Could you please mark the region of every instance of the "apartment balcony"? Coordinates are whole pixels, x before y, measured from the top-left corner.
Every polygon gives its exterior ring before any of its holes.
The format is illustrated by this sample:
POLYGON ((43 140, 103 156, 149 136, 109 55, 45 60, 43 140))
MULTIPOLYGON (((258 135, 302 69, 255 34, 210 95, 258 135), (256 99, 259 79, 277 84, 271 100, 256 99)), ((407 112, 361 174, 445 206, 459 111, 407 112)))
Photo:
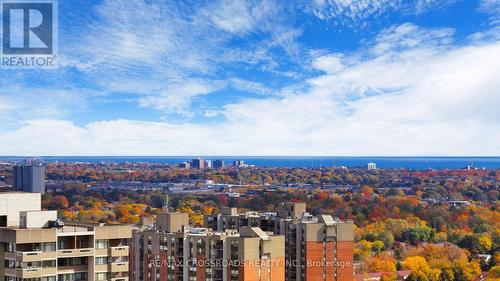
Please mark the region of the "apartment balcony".
POLYGON ((129 281, 129 277, 121 277, 117 278, 112 278, 109 280, 114 281, 129 281))
POLYGON ((128 272, 129 270, 129 262, 120 262, 116 263, 111 263, 111 272, 128 272))
MULTIPOLYGON (((40 260, 56 259, 56 252, 49 252, 35 251, 32 251, 28 252, 24 252, 8 253, 11 254, 15 254, 11 257, 8 258, 12 258, 18 261, 23 262, 42 261, 40 260)), ((8 257, 8 255, 5 256, 8 257)))
POLYGON ((71 266, 59 266, 57 269, 57 273, 60 274, 71 274, 77 272, 84 272, 88 271, 88 265, 75 265, 71 266))
POLYGON ((107 248, 101 249, 97 249, 96 247, 95 252, 95 256, 109 256, 109 249, 107 248))
POLYGON ((42 268, 41 270, 41 274, 42 276, 51 275, 56 275, 57 273, 57 268, 55 267, 45 267, 47 268, 42 268))
POLYGON ((16 258, 17 257, 15 252, 4 252, 4 255, 5 259, 10 259, 15 260, 16 258))
MULTIPOLYGON (((23 268, 25 269, 18 268, 14 269, 6 268, 5 270, 5 274, 8 275, 12 275, 22 279, 29 278, 40 278, 44 269, 40 268, 23 268)), ((54 267, 54 273, 52 274, 56 274, 56 271, 54 267)))
POLYGON ((84 248, 80 249, 70 249, 58 250, 58 256, 59 258, 70 257, 79 257, 94 256, 94 249, 92 248, 84 248))
POLYGON ((68 225, 66 225, 60 228, 57 228, 57 235, 58 237, 67 236, 83 236, 81 235, 87 236, 91 236, 95 235, 95 232, 93 227, 89 226, 68 225))
POLYGON ((108 272, 108 269, 109 265, 107 264, 96 264, 94 267, 94 271, 97 272, 108 272))
POLYGON ((20 274, 22 275, 16 275, 23 279, 28 278, 36 278, 41 277, 42 268, 28 268, 24 269, 21 269, 17 271, 22 273, 20 274))
POLYGON ((119 246, 115 247, 111 247, 110 250, 110 256, 115 257, 125 256, 129 256, 129 246, 119 246))

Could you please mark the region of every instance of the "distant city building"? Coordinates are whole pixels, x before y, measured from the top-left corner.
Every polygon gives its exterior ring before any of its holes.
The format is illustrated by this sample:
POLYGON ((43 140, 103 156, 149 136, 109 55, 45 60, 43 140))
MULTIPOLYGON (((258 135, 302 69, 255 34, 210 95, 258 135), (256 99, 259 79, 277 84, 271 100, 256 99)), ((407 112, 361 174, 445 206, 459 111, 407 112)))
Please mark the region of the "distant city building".
POLYGON ((213 163, 213 167, 217 169, 224 168, 225 166, 224 160, 215 160, 213 163))
POLYGON ((238 198, 240 197, 240 193, 236 192, 229 192, 228 195, 228 197, 233 198, 238 198))
POLYGON ((372 163, 368 163, 367 165, 367 169, 370 170, 376 170, 377 166, 376 168, 376 163, 370 162, 372 163))
POLYGON ((178 166, 180 168, 186 169, 190 169, 191 166, 189 162, 181 162, 183 163, 179 163, 178 166))
POLYGON ((204 163, 205 168, 212 168, 212 161, 210 160, 205 160, 204 163))
POLYGON ((234 166, 237 167, 245 167, 245 165, 244 160, 235 160, 233 163, 234 166))
POLYGON ((16 165, 13 169, 13 182, 12 186, 14 191, 21 191, 39 193, 45 193, 45 167, 41 165, 16 165))
POLYGON ((205 167, 205 163, 203 159, 199 158, 196 158, 192 160, 191 167, 194 169, 204 169, 205 167))

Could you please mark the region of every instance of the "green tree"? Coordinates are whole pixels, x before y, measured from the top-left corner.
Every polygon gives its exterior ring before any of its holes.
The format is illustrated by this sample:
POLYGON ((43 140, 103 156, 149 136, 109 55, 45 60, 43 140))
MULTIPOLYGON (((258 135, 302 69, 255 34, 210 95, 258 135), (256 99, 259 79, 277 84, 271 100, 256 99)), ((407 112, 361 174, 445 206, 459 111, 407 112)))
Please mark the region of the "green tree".
POLYGON ((413 272, 407 277, 406 281, 429 281, 428 277, 422 272, 420 272, 416 271, 418 272, 413 272))
POLYGON ((439 280, 442 281, 454 281, 455 279, 453 270, 446 268, 447 269, 442 269, 439 276, 439 280))
POLYGON ((385 245, 385 249, 390 249, 392 246, 395 240, 394 236, 393 235, 390 231, 382 231, 378 237, 378 240, 381 240, 384 244, 385 245))
POLYGON ((416 245, 420 243, 425 242, 431 241, 435 234, 435 232, 432 228, 425 226, 415 226, 417 227, 410 228, 404 231, 402 235, 403 240, 407 241, 414 245, 416 245))

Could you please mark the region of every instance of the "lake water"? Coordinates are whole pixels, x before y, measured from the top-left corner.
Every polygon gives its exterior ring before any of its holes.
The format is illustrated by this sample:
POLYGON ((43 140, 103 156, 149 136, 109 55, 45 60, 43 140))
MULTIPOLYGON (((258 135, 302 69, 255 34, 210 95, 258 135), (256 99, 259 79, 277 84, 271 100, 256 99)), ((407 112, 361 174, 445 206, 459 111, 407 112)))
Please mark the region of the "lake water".
MULTIPOLYGON (((496 169, 500 169, 500 157, 368 157, 337 157, 333 156, 317 157, 292 157, 244 156, 237 157, 229 156, 207 156, 202 159, 214 160, 219 159, 224 160, 226 165, 230 164, 235 160, 243 160, 248 164, 255 165, 261 167, 313 167, 336 166, 359 167, 366 167, 369 162, 376 163, 377 168, 401 168, 421 170, 426 169, 462 169, 470 165, 477 168, 496 169)), ((125 162, 143 162, 173 164, 186 161, 190 161, 194 156, 172 156, 144 157, 138 156, 134 157, 126 156, 119 157, 109 156, 105 157, 101 156, 46 156, 37 158, 47 162, 61 161, 59 162, 89 162, 93 163, 110 162, 124 163, 125 162)), ((22 157, 0 157, 0 160, 7 161, 19 161, 23 159, 22 157)))

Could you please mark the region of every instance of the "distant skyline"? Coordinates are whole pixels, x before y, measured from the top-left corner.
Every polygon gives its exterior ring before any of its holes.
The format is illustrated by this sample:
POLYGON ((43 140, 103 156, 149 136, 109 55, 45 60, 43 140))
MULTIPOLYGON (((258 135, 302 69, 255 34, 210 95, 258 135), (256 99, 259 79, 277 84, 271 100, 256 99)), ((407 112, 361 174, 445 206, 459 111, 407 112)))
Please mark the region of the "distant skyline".
MULTIPOLYGON (((368 163, 372 162, 376 164, 377 168, 401 168, 423 170, 431 168, 434 169, 463 169, 468 167, 472 169, 500 169, 500 157, 393 157, 385 157, 363 156, 356 157, 344 156, 274 156, 200 156, 205 160, 223 160, 226 165, 233 165, 235 160, 243 160, 245 164, 252 165, 259 167, 312 167, 316 168, 321 167, 338 167, 342 166, 367 168, 368 163)), ((141 163, 170 164, 177 165, 184 162, 189 162, 198 156, 128 156, 57 156, 51 157, 42 155, 39 159, 43 162, 48 163, 58 162, 71 163, 76 163, 80 162, 87 163, 141 163)), ((22 162, 25 158, 12 156, 10 157, 0 156, 0 162, 22 162)))
POLYGON ((500 0, 360 0, 274 1, 144 1, 137 0, 85 1, 59 0, 59 70, 22 70, 0 69, 0 155, 141 155, 299 155, 406 156, 451 155, 500 156, 500 0))

